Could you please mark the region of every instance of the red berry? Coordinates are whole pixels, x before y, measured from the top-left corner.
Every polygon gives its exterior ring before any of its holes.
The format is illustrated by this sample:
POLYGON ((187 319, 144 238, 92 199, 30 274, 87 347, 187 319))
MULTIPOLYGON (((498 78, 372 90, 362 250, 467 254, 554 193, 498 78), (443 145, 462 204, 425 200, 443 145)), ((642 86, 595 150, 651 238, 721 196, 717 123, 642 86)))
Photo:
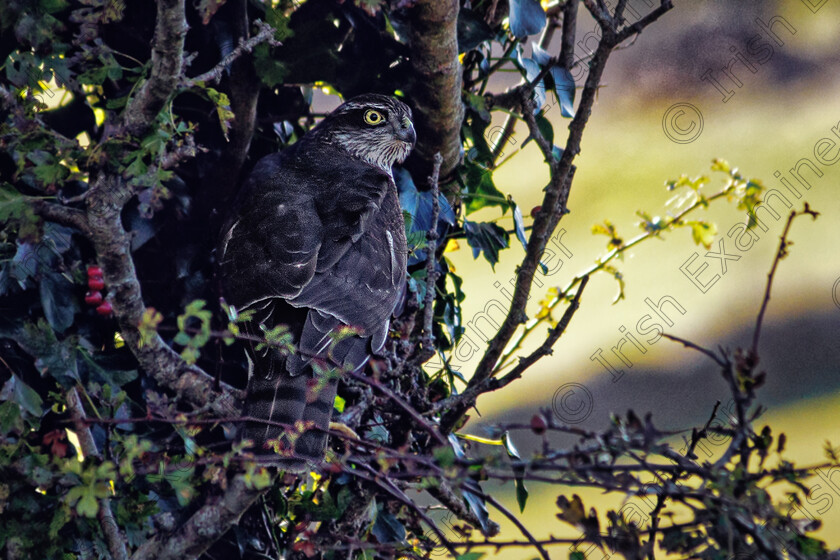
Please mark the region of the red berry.
POLYGON ((100 291, 88 291, 85 296, 85 303, 91 306, 97 306, 102 303, 103 297, 100 291))
POLYGON ((545 419, 540 415, 534 415, 531 420, 531 429, 535 434, 539 435, 545 432, 547 425, 545 419))
POLYGON ((102 278, 92 277, 88 279, 88 286, 90 290, 101 290, 106 286, 102 278))
POLYGON ((93 265, 87 266, 87 274, 89 278, 102 278, 103 274, 102 270, 99 266, 93 265))
POLYGON ((111 315, 112 311, 112 307, 110 301, 103 301, 96 309, 97 313, 102 316, 107 316, 111 315))
POLYGON ((535 218, 537 214, 541 211, 541 205, 539 205, 532 208, 531 213, 530 211, 531 216, 535 218))

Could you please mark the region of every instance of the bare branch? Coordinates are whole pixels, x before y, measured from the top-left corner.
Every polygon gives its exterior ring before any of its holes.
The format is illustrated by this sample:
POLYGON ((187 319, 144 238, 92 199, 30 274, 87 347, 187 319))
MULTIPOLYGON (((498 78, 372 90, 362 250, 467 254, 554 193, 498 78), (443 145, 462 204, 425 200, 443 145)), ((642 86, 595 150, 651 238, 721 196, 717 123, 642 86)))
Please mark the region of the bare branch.
POLYGON ((30 203, 35 214, 47 220, 63 225, 76 228, 84 235, 89 238, 91 237, 91 230, 85 215, 83 211, 49 202, 42 199, 32 199, 30 203))
POLYGON ((509 384, 520 377, 529 368, 543 357, 552 353, 552 348, 565 331, 578 308, 580 299, 589 279, 588 275, 582 278, 580 287, 559 322, 549 333, 543 344, 527 357, 522 358, 514 369, 502 377, 488 377, 481 383, 468 388, 462 393, 441 401, 436 407, 437 410, 446 410, 459 401, 465 400, 474 403, 481 394, 499 389, 509 384))
POLYGON ((148 540, 135 552, 130 560, 188 560, 197 558, 204 552, 233 525, 237 523, 244 512, 253 505, 260 496, 270 489, 272 485, 260 490, 246 483, 244 474, 240 474, 235 476, 222 496, 208 498, 204 506, 191 516, 188 521, 169 537, 159 534, 148 540))
POLYGON ((679 337, 662 332, 661 336, 667 339, 683 344, 683 346, 696 350, 707 356, 720 366, 725 368, 725 362, 719 357, 711 351, 694 343, 679 337))
POLYGON ((236 401, 240 392, 229 386, 223 384, 221 392, 215 391, 214 379, 196 367, 190 366, 157 335, 142 341, 139 328, 145 308, 140 287, 130 249, 130 237, 123 227, 119 212, 131 195, 130 191, 118 177, 102 176, 92 188, 87 199, 87 219, 98 260, 103 270, 104 279, 109 289, 109 296, 125 342, 137 359, 141 367, 159 383, 197 406, 206 406, 221 416, 233 416, 239 410, 236 401))
POLYGON ((658 19, 668 11, 673 8, 672 0, 661 0, 661 5, 633 24, 626 27, 618 32, 616 36, 616 44, 619 44, 631 36, 640 32, 646 27, 658 19))
MULTIPOLYGON (((548 162, 550 170, 550 180, 540 210, 536 216, 524 259, 518 269, 516 284, 508 312, 503 323, 484 354, 467 386, 468 391, 493 375, 505 348, 521 324, 526 321, 525 311, 534 276, 549 237, 556 227, 564 212, 573 176, 573 161, 579 152, 582 135, 588 121, 609 55, 616 44, 616 35, 609 26, 602 29, 602 37, 590 63, 589 73, 582 92, 578 109, 569 127, 569 132, 563 153, 559 160, 554 157, 553 148, 540 132, 528 107, 530 99, 523 103, 523 113, 531 135, 536 141, 548 162)), ((441 424, 443 431, 450 430, 463 413, 474 404, 465 399, 444 414, 441 424)), ((670 2, 663 0, 660 12, 670 9, 670 2)), ((639 30, 656 19, 657 17, 643 18, 645 22, 639 30)), ((584 0, 588 8, 598 10, 591 0, 584 0)))
POLYGON ((484 494, 484 499, 498 510, 510 520, 537 550, 544 560, 550 560, 550 557, 542 545, 522 523, 516 516, 494 498, 492 496, 484 494))
POLYGON ((185 83, 185 87, 192 87, 201 82, 218 82, 221 78, 225 69, 229 67, 233 62, 244 54, 252 52, 257 45, 266 42, 274 46, 281 44, 274 40, 275 29, 269 24, 258 20, 253 23, 259 29, 258 33, 249 39, 240 38, 239 45, 226 56, 212 69, 197 76, 188 79, 185 83))
POLYGON ((820 214, 812 210, 806 202, 802 211, 792 211, 789 216, 781 236, 779 246, 771 268, 768 274, 768 278, 761 307, 757 317, 756 324, 753 335, 751 350, 752 355, 756 356, 764 316, 770 299, 770 295, 775 274, 779 261, 787 255, 787 248, 790 244, 786 239, 793 221, 798 216, 806 214, 811 215, 814 220, 820 214))
MULTIPOLYGON (((478 528, 482 527, 481 521, 465 504, 463 499, 455 494, 448 479, 444 476, 438 476, 439 486, 429 486, 426 490, 429 494, 442 503, 452 514, 478 528)), ((500 526, 492 520, 488 519, 488 530, 486 536, 494 536, 499 533, 500 526)))
POLYGON ((440 153, 436 153, 434 157, 434 165, 432 174, 429 180, 432 198, 432 212, 431 225, 427 233, 427 257, 425 266, 426 274, 426 291, 424 299, 424 312, 422 346, 424 354, 433 355, 435 350, 433 332, 434 305, 436 285, 438 275, 436 271, 436 257, 438 234, 437 229, 440 209, 439 196, 439 176, 442 160, 440 153))
POLYGON ((446 438, 442 436, 436 427, 430 423, 422 416, 409 404, 383 384, 370 377, 349 371, 344 374, 367 385, 380 392, 406 412, 410 417, 441 445, 448 445, 446 438))
POLYGON ((152 44, 151 75, 142 85, 137 93, 128 103, 122 117, 122 126, 129 133, 138 137, 147 131, 181 80, 185 39, 188 28, 185 16, 185 0, 158 0, 155 33, 152 44))
POLYGON ((570 71, 574 65, 574 54, 576 34, 578 4, 578 0, 567 0, 562 9, 563 14, 562 31, 562 38, 560 60, 564 67, 570 71))
POLYGON ((613 24, 613 19, 603 4, 603 1, 596 4, 595 0, 582 0, 591 14, 596 19, 602 30, 612 30, 613 24))

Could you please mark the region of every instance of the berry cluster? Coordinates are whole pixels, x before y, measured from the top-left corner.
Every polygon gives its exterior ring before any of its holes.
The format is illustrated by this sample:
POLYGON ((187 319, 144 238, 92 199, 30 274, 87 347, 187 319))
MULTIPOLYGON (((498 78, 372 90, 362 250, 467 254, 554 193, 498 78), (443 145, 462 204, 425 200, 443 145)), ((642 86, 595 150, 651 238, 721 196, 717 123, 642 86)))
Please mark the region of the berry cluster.
POLYGON ((96 311, 99 315, 106 316, 112 315, 112 307, 110 302, 105 300, 101 291, 105 286, 102 270, 99 266, 93 265, 87 267, 88 285, 89 290, 85 295, 85 304, 96 307, 96 311))

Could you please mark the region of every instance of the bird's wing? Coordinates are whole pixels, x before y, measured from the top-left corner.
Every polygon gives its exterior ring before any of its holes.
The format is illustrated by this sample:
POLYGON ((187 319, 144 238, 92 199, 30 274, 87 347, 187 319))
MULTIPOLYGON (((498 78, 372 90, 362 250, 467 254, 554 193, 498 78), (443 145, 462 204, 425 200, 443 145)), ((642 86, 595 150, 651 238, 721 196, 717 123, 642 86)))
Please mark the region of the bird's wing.
POLYGON ((311 192, 301 188, 289 188, 288 185, 299 185, 296 173, 272 166, 267 173, 264 167, 255 169, 246 187, 246 191, 223 234, 219 250, 224 293, 233 299, 230 303, 241 309, 252 306, 269 298, 289 299, 297 295, 311 280, 314 274, 323 240, 324 228, 319 218, 311 192))
MULTIPOLYGON (((406 254, 404 229, 395 191, 384 197, 379 208, 368 219, 363 232, 355 242, 351 242, 340 258, 330 268, 320 269, 313 278, 290 303, 295 306, 310 308, 337 320, 337 324, 345 324, 362 329, 362 336, 370 341, 370 349, 375 352, 381 348, 386 336, 390 318, 405 281, 406 254)), ((314 330, 326 334, 324 322, 313 321, 314 330)), ((348 349, 349 355, 357 356, 361 348, 348 349)), ((325 240, 326 247, 330 240, 325 240)))

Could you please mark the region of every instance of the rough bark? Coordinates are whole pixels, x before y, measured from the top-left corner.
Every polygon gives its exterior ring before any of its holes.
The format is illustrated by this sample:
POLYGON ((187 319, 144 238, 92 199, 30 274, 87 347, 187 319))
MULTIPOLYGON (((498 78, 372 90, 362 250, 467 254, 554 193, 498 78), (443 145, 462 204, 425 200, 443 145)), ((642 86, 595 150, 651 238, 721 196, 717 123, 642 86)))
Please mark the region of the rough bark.
POLYGON ((212 498, 202 507, 174 534, 168 537, 159 534, 146 542, 132 555, 132 560, 190 560, 198 557, 223 535, 227 532, 267 489, 259 490, 249 486, 245 480, 244 475, 237 475, 230 483, 225 493, 217 498, 212 498))
POLYGON ((411 48, 411 64, 417 79, 410 93, 416 110, 415 117, 418 141, 413 154, 423 162, 420 177, 427 177, 430 173, 435 154, 439 152, 443 159, 440 170, 441 182, 445 184, 460 161, 462 148, 460 136, 460 130, 464 115, 464 108, 461 100, 462 80, 460 63, 458 59, 457 22, 459 7, 457 0, 420 0, 412 9, 409 41, 411 48))
POLYGON ((126 132, 136 136, 144 134, 151 126, 180 81, 182 74, 184 43, 188 27, 186 21, 184 0, 158 0, 155 33, 152 44, 151 71, 149 79, 144 82, 137 93, 129 102, 122 116, 122 123, 126 132))
POLYGON ((238 408, 236 401, 240 392, 224 384, 221 392, 214 391, 214 379, 197 368, 191 367, 157 335, 142 342, 139 328, 145 308, 140 285, 130 250, 130 236, 124 229, 120 216, 121 210, 132 194, 119 178, 102 176, 92 188, 88 197, 87 220, 93 242, 105 281, 108 286, 112 305, 120 326, 122 336, 145 372, 153 376, 158 383, 173 390, 193 404, 207 407, 223 417, 235 415, 238 408))

